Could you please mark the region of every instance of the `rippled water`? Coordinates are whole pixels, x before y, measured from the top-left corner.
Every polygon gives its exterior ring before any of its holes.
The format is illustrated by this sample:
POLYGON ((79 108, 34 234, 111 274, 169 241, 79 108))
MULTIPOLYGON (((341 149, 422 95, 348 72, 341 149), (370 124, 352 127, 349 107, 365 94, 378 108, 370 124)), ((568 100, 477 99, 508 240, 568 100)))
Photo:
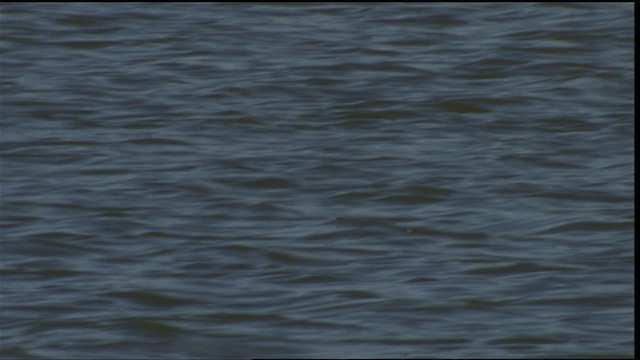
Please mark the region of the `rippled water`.
POLYGON ((13 3, 0 6, 1 104, 1 358, 114 358, 379 357, 408 358, 443 357, 517 358, 634 357, 634 20, 632 3, 495 3, 257 4, 13 3))

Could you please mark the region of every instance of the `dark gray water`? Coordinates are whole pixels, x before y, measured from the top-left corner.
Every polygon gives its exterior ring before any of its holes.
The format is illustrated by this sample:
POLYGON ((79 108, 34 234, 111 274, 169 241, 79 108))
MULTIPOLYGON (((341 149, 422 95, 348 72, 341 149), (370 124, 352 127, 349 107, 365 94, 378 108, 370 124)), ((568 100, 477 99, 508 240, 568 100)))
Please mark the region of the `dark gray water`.
POLYGON ((634 19, 632 3, 535 4, 515 3, 240 4, 16 3, 0 5, 1 105, 1 358, 103 358, 390 357, 533 358, 634 357, 634 19))

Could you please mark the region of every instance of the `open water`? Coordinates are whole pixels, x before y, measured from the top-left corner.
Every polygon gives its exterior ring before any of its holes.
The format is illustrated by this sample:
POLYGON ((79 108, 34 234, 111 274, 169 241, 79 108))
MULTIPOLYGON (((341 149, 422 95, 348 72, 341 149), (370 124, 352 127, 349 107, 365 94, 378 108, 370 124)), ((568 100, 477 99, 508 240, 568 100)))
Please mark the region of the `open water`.
POLYGON ((273 357, 510 358, 630 358, 634 356, 634 3, 22 3, 0 4, 1 139, 1 303, 0 352, 1 359, 169 359, 273 357))

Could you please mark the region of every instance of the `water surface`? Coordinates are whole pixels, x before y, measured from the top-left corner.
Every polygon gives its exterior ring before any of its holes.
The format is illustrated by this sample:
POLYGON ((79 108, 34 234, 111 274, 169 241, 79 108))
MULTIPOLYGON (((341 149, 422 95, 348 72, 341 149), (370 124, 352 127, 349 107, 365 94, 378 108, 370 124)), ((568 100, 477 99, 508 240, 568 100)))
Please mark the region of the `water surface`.
POLYGON ((0 5, 1 107, 1 353, 3 358, 167 358, 330 357, 347 358, 630 358, 634 356, 634 21, 632 3, 451 3, 207 4, 10 3, 0 5))

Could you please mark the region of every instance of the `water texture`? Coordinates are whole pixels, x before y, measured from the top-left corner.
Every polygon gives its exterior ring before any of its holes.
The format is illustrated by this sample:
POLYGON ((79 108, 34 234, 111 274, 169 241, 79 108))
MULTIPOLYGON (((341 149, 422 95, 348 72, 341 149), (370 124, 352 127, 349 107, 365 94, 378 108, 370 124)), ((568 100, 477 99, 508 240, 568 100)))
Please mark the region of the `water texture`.
POLYGON ((135 359, 287 357, 326 358, 632 358, 634 354, 634 3, 255 3, 3 3, 0 7, 0 78, 1 311, 0 356, 4 359, 135 359))

